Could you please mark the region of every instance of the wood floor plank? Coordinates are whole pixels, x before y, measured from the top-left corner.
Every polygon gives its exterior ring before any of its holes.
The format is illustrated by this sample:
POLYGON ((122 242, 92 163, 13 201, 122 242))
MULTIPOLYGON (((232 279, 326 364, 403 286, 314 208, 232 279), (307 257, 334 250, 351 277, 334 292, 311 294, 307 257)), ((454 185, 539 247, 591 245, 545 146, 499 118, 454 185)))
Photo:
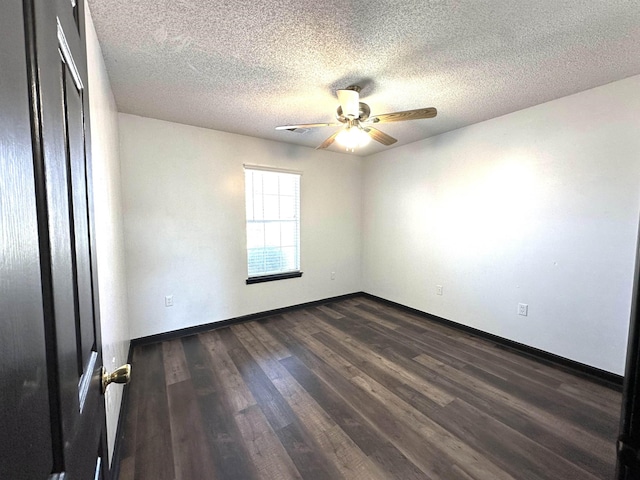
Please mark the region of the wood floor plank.
POLYGON ((558 388, 559 391, 570 396, 577 401, 581 401, 587 403, 601 412, 603 412, 609 416, 613 416, 617 419, 620 413, 618 409, 612 410, 611 405, 619 403, 620 396, 619 392, 613 392, 607 388, 608 392, 593 388, 586 392, 581 388, 569 383, 562 383, 558 388), (615 396, 608 395, 611 393, 615 393, 615 396))
POLYGON ((129 456, 120 460, 120 469, 118 473, 118 480, 133 480, 135 475, 135 456, 129 456))
MULTIPOLYGON (((507 381, 513 380, 517 382, 525 379, 527 383, 536 382, 543 389, 554 388, 561 389, 562 385, 566 385, 556 369, 544 370, 539 362, 533 364, 536 368, 532 369, 531 361, 513 353, 504 354, 505 350, 497 348, 494 343, 467 334, 459 331, 454 340, 465 343, 466 348, 453 350, 459 361, 472 365, 483 364, 482 368, 507 381), (555 375, 550 375, 550 370, 555 375)), ((422 320, 421 325, 426 332, 420 333, 408 330, 401 326, 394 329, 395 334, 409 341, 418 341, 427 346, 431 356, 435 356, 446 363, 453 364, 450 360, 443 357, 445 351, 452 338, 451 333, 444 334, 438 329, 428 328, 431 324, 422 320)), ((595 402, 588 403, 588 399, 596 392, 604 392, 610 400, 617 395, 609 389, 598 386, 579 396, 574 396, 573 401, 585 401, 589 409, 593 406, 599 408, 602 413, 611 415, 610 409, 604 409, 595 402)), ((399 321, 406 320, 406 316, 396 312, 393 317, 399 321)), ((576 376, 569 376, 570 381, 576 381, 576 376)), ((367 318, 376 319, 375 314, 367 318)), ((379 325, 386 328, 386 323, 379 325)), ((415 319, 413 325, 418 325, 415 319)), ((614 417, 619 416, 615 412, 614 417)))
MULTIPOLYGON (((175 473, 175 480, 189 480, 199 478, 205 478, 214 479, 215 467, 213 463, 213 456, 203 429, 203 422, 196 393, 190 378, 181 382, 168 384, 167 389, 169 414, 175 473)), ((183 351, 180 345, 179 351, 183 351)))
POLYGON ((245 325, 241 324, 239 325, 231 326, 231 330, 244 348, 251 356, 255 362, 267 376, 272 381, 285 377, 286 373, 277 360, 253 334, 249 331, 245 325))
POLYGON ((352 440, 296 381, 257 338, 252 335, 245 325, 236 325, 232 330, 288 403, 300 422, 304 426, 323 453, 337 468, 345 478, 356 480, 382 480, 386 477, 378 468, 357 446, 352 440))
POLYGON ((245 323, 245 327, 268 349, 270 353, 275 359, 280 360, 291 356, 291 354, 286 347, 279 342, 275 337, 260 324, 257 322, 249 322, 245 323))
POLYGON ((452 465, 457 465, 463 470, 478 480, 513 480, 513 477, 486 458, 467 444, 401 399, 396 396, 382 385, 362 377, 355 377, 350 381, 384 404, 398 416, 406 427, 413 429, 427 441, 434 444, 441 450, 442 454, 447 456, 452 465))
POLYGON ((560 478, 567 480, 595 480, 597 477, 576 466, 556 453, 540 445, 489 416, 481 412, 462 400, 457 399, 445 408, 432 412, 431 418, 452 433, 490 458, 503 469, 516 476, 526 474, 526 478, 532 480, 554 480, 560 478))
POLYGON ((182 346, 182 342, 178 339, 170 340, 162 343, 163 360, 165 373, 166 385, 170 385, 190 379, 190 375, 182 346))
MULTIPOLYGON (((458 477, 452 468, 455 463, 454 457, 447 454, 455 440, 447 437, 441 429, 404 401, 395 396, 382 385, 361 371, 355 376, 351 376, 353 369, 346 372, 349 383, 358 388, 352 389, 342 384, 340 390, 350 392, 348 397, 352 405, 369 411, 368 417, 379 432, 389 435, 394 444, 415 464, 432 479, 450 480, 458 477), (429 432, 435 435, 441 434, 440 439, 450 440, 444 444, 425 440, 423 436, 430 428, 435 429, 429 432)), ((484 474, 480 469, 478 478, 506 479, 510 477, 487 463, 484 474)), ((322 356, 327 357, 324 345, 317 349, 318 345, 307 338, 302 341, 322 356)), ((476 464, 479 455, 475 456, 460 444, 455 445, 463 447, 463 454, 470 454, 476 464)), ((336 367, 339 375, 342 366, 338 363, 331 366, 336 367)), ((335 382, 339 380, 334 376, 331 381, 335 382)), ((300 331, 294 327, 295 332, 300 331)))
POLYGON ((344 478, 338 471, 334 465, 330 464, 298 421, 292 409, 279 392, 268 377, 230 329, 222 329, 219 334, 228 347, 229 354, 251 391, 271 427, 275 432, 301 476, 306 479, 344 478))
POLYGON ((615 444, 621 400, 620 392, 491 341, 366 296, 359 296, 292 309, 283 313, 158 344, 136 346, 133 351, 134 378, 128 387, 119 480, 207 479, 222 480, 354 480, 610 480, 615 466, 615 444))
POLYGON ((420 436, 413 431, 404 427, 385 406, 350 382, 354 368, 346 370, 343 363, 331 359, 334 355, 328 348, 301 330, 296 330, 290 326, 273 325, 279 337, 298 358, 336 392, 348 406, 359 411, 372 429, 386 440, 423 473, 426 478, 431 480, 440 479, 456 480, 466 478, 456 474, 450 462, 446 460, 428 443, 424 442, 420 436))
MULTIPOLYGON (((291 332, 295 334, 298 341, 306 346, 310 351, 322 356, 324 362, 331 366, 337 371, 341 372, 346 378, 350 378, 356 375, 360 374, 360 370, 353 364, 319 342, 313 335, 321 332, 320 328, 301 324, 297 324, 291 321, 291 317, 285 314, 281 323, 287 325, 291 332)), ((282 332, 276 325, 276 327, 281 335, 286 335, 286 332, 282 332)), ((291 345, 288 346, 291 350, 291 345)))
POLYGON ((423 382, 420 386, 412 386, 411 382, 407 383, 400 377, 396 376, 391 372, 382 367, 378 362, 369 360, 365 357, 360 356, 355 352, 350 349, 350 344, 340 341, 324 332, 320 332, 312 336, 343 358, 359 368, 360 372, 364 373, 381 384, 386 386, 401 398, 423 413, 438 407, 443 406, 452 401, 454 397, 447 397, 444 402, 441 398, 442 390, 435 389, 430 385, 425 390, 423 382))
POLYGON ((221 383, 218 379, 199 337, 194 335, 182 339, 185 356, 190 367, 191 377, 195 391, 198 405, 202 419, 203 430, 207 439, 208 446, 213 456, 213 462, 215 470, 214 478, 220 479, 231 478, 255 479, 257 475, 247 453, 240 433, 235 423, 228 399, 221 383))
POLYGON ((262 480, 283 479, 300 480, 302 478, 277 436, 272 430, 258 405, 252 405, 234 415, 235 420, 242 435, 252 461, 256 467, 258 478, 262 480))
POLYGON ((329 315, 333 318, 336 319, 340 319, 344 318, 344 315, 337 311, 331 308, 327 305, 320 305, 316 307, 315 308, 329 315))
POLYGON ((223 389, 229 402, 231 412, 236 413, 247 409, 257 403, 229 355, 226 348, 217 331, 203 332, 199 337, 210 357, 212 365, 215 365, 216 372, 223 389))
MULTIPOLYGON (((354 300, 359 308, 378 313, 385 318, 391 317, 393 321, 400 322, 400 327, 404 322, 408 322, 424 331, 422 338, 429 337, 448 338, 465 347, 453 350, 462 354, 472 351, 481 350, 491 355, 496 363, 503 365, 507 368, 517 371, 530 378, 535 378, 539 376, 541 383, 548 385, 554 382, 560 382, 579 387, 585 382, 582 378, 562 368, 542 362, 529 355, 521 353, 487 339, 443 325, 437 322, 431 322, 417 315, 365 297, 360 297, 354 300)), ((617 402, 620 392, 596 383, 590 383, 590 388, 583 392, 588 396, 593 392, 597 392, 608 397, 610 401, 617 402)))
POLYGON ((441 374, 457 377, 462 381, 491 396, 498 402, 502 402, 523 413, 550 429, 559 429, 574 440, 575 444, 584 450, 592 453, 593 457, 606 458, 615 458, 615 444, 607 441, 588 432, 580 426, 560 417, 554 416, 545 411, 526 402, 506 392, 487 384, 467 373, 458 370, 454 370, 424 354, 415 357, 416 362, 436 370, 441 374))
MULTIPOLYGON (((614 458, 605 456, 595 456, 575 443, 575 439, 568 436, 553 423, 546 422, 542 424, 531 417, 527 411, 513 406, 509 401, 509 396, 502 397, 468 382, 464 377, 460 377, 436 368, 432 370, 424 367, 418 363, 414 362, 416 370, 436 384, 483 412, 526 436, 541 445, 545 446, 551 450, 563 452, 564 456, 580 467, 594 474, 608 479, 614 458)), ((389 355, 408 368, 405 364, 407 360, 388 350, 389 355)))
MULTIPOLYGON (((601 472, 605 466, 598 460, 598 455, 592 456, 584 456, 585 449, 596 447, 602 444, 601 440, 593 436, 587 436, 586 438, 582 438, 578 445, 583 450, 578 454, 578 459, 587 459, 588 463, 580 465, 590 471, 601 472)), ((581 413, 584 408, 583 405, 576 404, 572 410, 573 414, 579 417, 580 423, 574 424, 580 426, 576 428, 581 432, 584 425, 588 425, 593 429, 597 429, 602 417, 586 415, 581 413)), ((375 343, 370 344, 372 349, 381 352, 384 356, 389 356, 401 365, 406 365, 407 359, 392 350, 382 349, 379 348, 384 344, 384 340, 376 337, 371 337, 375 339, 375 343)), ((520 398, 521 402, 516 403, 514 406, 522 412, 527 411, 522 405, 528 405, 530 400, 537 397, 536 392, 540 389, 540 385, 532 385, 531 395, 527 398, 520 398)), ((514 397, 511 395, 501 397, 497 394, 502 390, 488 389, 487 391, 480 394, 493 393, 493 400, 497 402, 505 398, 511 401, 514 397)), ((608 452, 604 453, 599 459, 611 458, 611 449, 615 443, 611 442, 608 446, 608 452)), ((605 424, 609 421, 610 428, 615 431, 617 427, 617 422, 610 419, 608 420, 603 420, 605 424)), ((354 332, 356 334, 363 335, 349 326, 341 326, 342 330, 354 332)), ((325 316, 321 318, 326 322, 340 325, 330 317, 325 316)), ((555 428, 552 420, 549 420, 545 425, 551 429, 555 428)), ((487 386, 487 384, 473 383, 479 391, 484 389, 479 387, 479 385, 487 386)), ((392 342, 388 345, 395 350, 398 350, 392 342)), ((449 371, 455 371, 455 367, 448 365, 449 371)), ((512 404, 506 404, 505 407, 512 408, 512 404)), ((535 412, 540 414, 539 407, 535 412)), ((531 407, 536 406, 531 403, 531 407)), ((553 412, 545 412, 549 414, 553 412)), ((561 414, 559 418, 563 418, 561 414)), ((538 415, 537 419, 541 418, 538 415)))
POLYGON ((365 418, 352 406, 347 403, 328 385, 318 377, 303 363, 296 357, 291 356, 281 360, 281 362, 298 382, 331 417, 365 454, 372 458, 386 473, 388 478, 392 476, 408 480, 423 480, 428 477, 414 465, 392 444, 369 426, 365 418))
POLYGON ((289 406, 277 390, 267 375, 260 367, 230 329, 222 329, 217 332, 227 347, 227 352, 248 388, 263 412, 270 425, 275 432, 295 422, 296 418, 289 406))
POLYGON ((388 379, 385 383, 395 383, 399 382, 418 390, 427 398, 437 405, 444 406, 454 400, 453 396, 435 386, 430 382, 377 353, 365 344, 331 325, 319 322, 324 331, 313 336, 324 339, 323 343, 335 345, 334 351, 342 345, 341 353, 344 359, 347 354, 349 361, 364 368, 371 367, 367 370, 372 372, 376 370, 385 374, 388 379))
MULTIPOLYGON (((506 367, 504 358, 496 356, 494 352, 469 345, 464 349, 450 349, 451 340, 462 341, 470 335, 464 332, 456 332, 448 327, 444 327, 433 322, 427 322, 423 319, 412 319, 411 316, 390 308, 382 309, 378 311, 390 313, 369 314, 366 318, 376 325, 369 324, 368 326, 396 341, 415 347, 427 350, 433 356, 450 365, 462 368, 468 364, 484 363, 485 368, 492 368, 498 375, 503 374, 512 375, 519 365, 508 361, 506 367), (395 324, 395 328, 388 327, 395 324)), ((549 377, 541 376, 537 379, 535 373, 529 367, 526 371, 526 375, 529 380, 538 380, 544 385, 559 386, 560 382, 549 377)), ((356 307, 349 309, 352 317, 360 318, 365 311, 356 307)), ((344 313, 345 307, 336 306, 339 310, 344 313)))
POLYGON ((333 318, 333 317, 318 309, 314 309, 314 315, 324 323, 333 327, 371 346, 372 350, 377 350, 390 347, 403 356, 407 358, 411 358, 418 355, 424 351, 419 345, 410 345, 404 342, 398 341, 371 328, 367 322, 361 322, 356 318, 351 321, 345 321, 333 318))
POLYGON ((447 347, 447 341, 440 341, 436 333, 422 329, 418 332, 405 328, 398 319, 394 318, 390 320, 386 320, 382 317, 377 317, 374 315, 362 316, 360 310, 353 308, 352 307, 350 317, 358 321, 362 321, 362 324, 382 335, 394 341, 412 348, 416 348, 422 351, 427 350, 433 356, 450 365, 460 368, 464 367, 470 359, 468 354, 461 358, 458 350, 453 350, 447 347), (395 328, 390 328, 390 324, 395 324, 395 328))
POLYGON ((135 480, 173 480, 175 477, 173 459, 173 446, 171 441, 168 404, 166 391, 165 376, 163 365, 161 343, 141 346, 138 353, 138 362, 145 367, 136 369, 136 379, 131 381, 138 382, 136 441, 134 476, 135 480))
MULTIPOLYGON (((547 434, 547 431, 564 431, 557 426, 565 427, 569 424, 560 420, 558 425, 552 419, 541 416, 539 411, 535 411, 534 420, 535 424, 529 421, 524 422, 530 426, 533 433, 532 437, 541 440, 550 440, 550 444, 559 445, 569 454, 573 455, 580 466, 593 473, 600 474, 610 471, 610 463, 614 457, 612 449, 615 444, 613 439, 605 446, 601 440, 589 435, 585 438, 581 436, 574 440, 575 445, 568 444, 563 438, 555 438, 547 434), (596 453, 591 450, 605 447, 605 451, 596 453), (538 428, 541 419, 547 420, 541 424, 546 430, 538 428)), ((476 386, 480 395, 487 396, 493 401, 499 404, 502 402, 507 414, 515 409, 516 413, 520 413, 524 417, 528 416, 526 404, 515 403, 515 406, 509 402, 510 396, 501 396, 496 392, 490 389, 486 392, 481 388, 483 384, 476 382, 471 383, 476 386), (506 398, 506 403, 501 401, 506 398)), ((521 418, 512 415, 506 417, 512 426, 521 422, 521 418)), ((377 343, 370 345, 373 350, 380 351, 380 339, 376 339, 377 343)), ((567 431, 582 434, 581 426, 572 425, 573 430, 567 431)), ((333 322, 333 318, 325 315, 323 319, 329 323, 333 322)), ((398 361, 402 355, 396 355, 398 361)), ((393 354, 393 352, 384 352, 388 354, 393 354)), ((462 383, 470 384, 466 380, 462 383)), ((434 374, 437 379, 437 373, 434 374)))
MULTIPOLYGON (((511 392, 515 394, 519 393, 530 402, 540 401, 547 410, 559 412, 562 416, 574 415, 576 423, 588 425, 593 428, 595 432, 609 436, 617 432, 617 412, 608 409, 603 411, 602 407, 595 406, 580 398, 567 395, 554 394, 548 390, 561 385, 557 380, 549 381, 550 377, 537 376, 529 369, 527 374, 514 372, 512 368, 507 368, 502 361, 481 351, 467 348, 456 355, 465 363, 458 368, 474 369, 480 375, 484 375, 483 370, 487 371, 486 378, 509 385, 511 392), (537 383, 536 389, 531 389, 531 383, 537 383)), ((451 365, 451 361, 443 357, 440 353, 444 348, 441 340, 435 340, 432 336, 422 344, 428 349, 430 355, 451 365)), ((401 328, 386 333, 396 339, 405 335, 405 341, 409 344, 420 342, 422 337, 414 332, 410 335, 403 333, 401 328)))
POLYGON ((612 412, 608 413, 599 412, 583 402, 555 392, 556 394, 544 386, 538 384, 535 389, 531 389, 529 384, 524 379, 519 377, 501 378, 473 365, 468 365, 462 370, 502 391, 508 390, 512 395, 553 415, 573 422, 579 425, 583 425, 586 430, 602 438, 609 438, 615 436, 618 431, 615 417, 612 412))
POLYGON ((316 319, 308 310, 304 309, 299 311, 293 312, 287 312, 282 314, 281 317, 287 320, 291 324, 295 326, 304 326, 307 331, 311 334, 319 332, 320 330, 316 325, 316 319))

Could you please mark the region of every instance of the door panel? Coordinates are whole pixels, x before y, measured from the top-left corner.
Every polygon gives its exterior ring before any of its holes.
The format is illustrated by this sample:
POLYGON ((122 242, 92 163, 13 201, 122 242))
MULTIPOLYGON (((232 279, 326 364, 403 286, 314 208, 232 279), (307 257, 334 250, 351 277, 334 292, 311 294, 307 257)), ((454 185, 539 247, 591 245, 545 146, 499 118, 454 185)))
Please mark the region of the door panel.
POLYGON ((82 2, 78 4, 76 13, 69 0, 25 0, 33 12, 27 21, 31 29, 33 65, 31 80, 35 86, 33 108, 40 117, 37 144, 39 153, 41 193, 47 201, 38 213, 46 222, 45 241, 40 252, 50 255, 50 264, 43 271, 44 284, 50 286, 50 296, 45 295, 44 309, 45 323, 54 326, 48 332, 49 370, 52 377, 51 396, 56 404, 52 412, 54 473, 64 473, 65 480, 94 478, 97 464, 101 464, 103 469, 106 463, 98 458, 106 441, 104 427, 104 404, 100 389, 101 348, 96 303, 94 296, 96 273, 93 264, 92 224, 89 150, 87 143, 88 119, 85 52, 76 18, 83 19, 82 2))
POLYGON ((51 439, 42 291, 33 157, 22 1, 11 0, 2 3, 0 15, 0 30, 2 37, 0 44, 0 336, 0 479, 45 479, 51 471, 53 464, 51 439))
POLYGON ((0 106, 0 391, 0 477, 14 480, 56 478, 83 480, 108 476, 107 463, 102 459, 106 449, 104 405, 100 389, 101 350, 94 248, 90 157, 85 54, 83 40, 83 2, 74 7, 69 0, 7 0, 0 3, 0 106))
POLYGON ((91 278, 91 264, 90 260, 86 176, 84 148, 83 121, 82 92, 77 89, 70 70, 65 63, 64 67, 63 80, 67 149, 67 174, 70 181, 68 187, 71 210, 70 222, 73 233, 72 242, 72 259, 75 281, 74 287, 76 328, 75 334, 78 354, 78 369, 79 375, 83 375, 92 355, 95 339, 93 322, 88 321, 82 324, 81 319, 93 319, 93 304, 91 278))

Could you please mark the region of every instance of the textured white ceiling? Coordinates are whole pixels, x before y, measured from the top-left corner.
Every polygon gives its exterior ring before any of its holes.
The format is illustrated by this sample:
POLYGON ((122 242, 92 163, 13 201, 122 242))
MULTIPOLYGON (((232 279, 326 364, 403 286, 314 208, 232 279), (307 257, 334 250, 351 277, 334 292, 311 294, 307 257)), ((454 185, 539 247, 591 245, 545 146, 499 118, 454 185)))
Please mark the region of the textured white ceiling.
MULTIPOLYGON (((362 86, 361 98, 375 114, 433 106, 438 109, 438 117, 377 126, 400 141, 390 148, 374 142, 355 154, 368 155, 640 73, 640 0, 369 0, 365 1, 303 0, 88 0, 119 110, 128 113, 219 130, 315 147, 335 131, 335 127, 315 128, 303 134, 273 129, 280 124, 333 122, 337 102, 335 91, 355 83, 362 86)), ((341 151, 336 143, 329 149, 341 151)))

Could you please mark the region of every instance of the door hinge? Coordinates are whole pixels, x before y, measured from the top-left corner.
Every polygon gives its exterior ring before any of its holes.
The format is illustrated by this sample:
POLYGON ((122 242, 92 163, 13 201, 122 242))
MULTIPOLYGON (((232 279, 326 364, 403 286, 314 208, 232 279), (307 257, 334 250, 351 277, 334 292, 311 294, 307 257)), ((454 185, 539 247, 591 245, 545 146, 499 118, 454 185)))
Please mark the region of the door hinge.
POLYGON ((640 447, 637 442, 632 442, 623 438, 617 439, 617 455, 619 462, 627 466, 636 466, 640 465, 640 447))

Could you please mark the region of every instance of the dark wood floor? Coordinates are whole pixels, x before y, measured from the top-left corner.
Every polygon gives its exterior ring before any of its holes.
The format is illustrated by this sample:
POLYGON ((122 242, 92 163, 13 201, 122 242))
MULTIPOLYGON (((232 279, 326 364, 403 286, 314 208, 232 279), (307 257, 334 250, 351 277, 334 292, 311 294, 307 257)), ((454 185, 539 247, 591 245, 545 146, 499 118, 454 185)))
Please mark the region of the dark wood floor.
POLYGON ((165 342, 137 347, 133 353, 133 374, 126 413, 120 480, 204 479, 235 480, 264 479, 355 479, 529 480, 612 479, 621 395, 612 390, 506 350, 493 343, 407 313, 365 297, 357 297, 165 342))

